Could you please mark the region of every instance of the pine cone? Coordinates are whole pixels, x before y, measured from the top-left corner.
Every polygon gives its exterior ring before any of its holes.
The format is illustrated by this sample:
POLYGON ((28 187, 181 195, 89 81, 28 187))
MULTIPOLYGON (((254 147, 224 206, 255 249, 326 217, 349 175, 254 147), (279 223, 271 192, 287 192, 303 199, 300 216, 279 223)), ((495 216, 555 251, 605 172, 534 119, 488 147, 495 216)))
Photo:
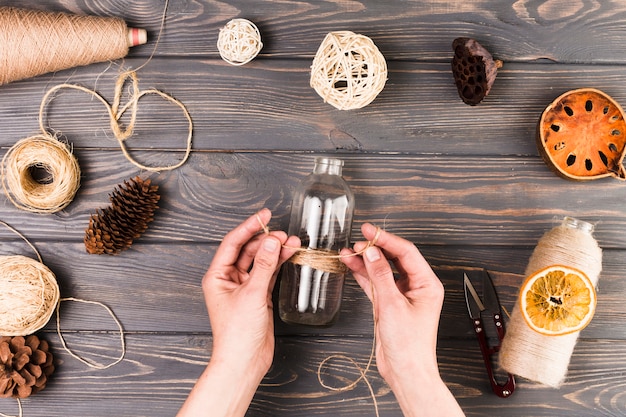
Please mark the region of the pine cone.
POLYGON ((5 398, 10 397, 25 398, 43 389, 54 370, 53 357, 49 350, 48 341, 40 340, 36 335, 30 335, 25 337, 21 336, 10 337, 6 336, 0 338, 0 397, 5 398))
POLYGON ((116 254, 129 248, 135 239, 139 238, 146 230, 152 220, 160 198, 157 185, 151 185, 151 179, 143 180, 140 176, 120 184, 109 197, 112 206, 97 211, 90 218, 84 241, 87 252, 91 254, 116 254))

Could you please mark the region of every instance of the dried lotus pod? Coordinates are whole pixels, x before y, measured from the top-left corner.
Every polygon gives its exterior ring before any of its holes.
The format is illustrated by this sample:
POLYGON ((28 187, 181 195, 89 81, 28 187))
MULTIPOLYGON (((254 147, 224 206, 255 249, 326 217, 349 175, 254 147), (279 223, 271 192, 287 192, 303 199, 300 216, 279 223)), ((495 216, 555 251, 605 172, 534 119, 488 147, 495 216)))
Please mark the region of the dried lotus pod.
POLYGON ((489 93, 497 75, 497 69, 502 67, 502 61, 493 59, 492 55, 474 39, 461 37, 454 40, 452 45, 454 52, 454 57, 452 61, 452 70, 459 95, 466 104, 474 106, 480 103, 489 93))
POLYGON ((557 174, 565 178, 575 180, 592 180, 610 176, 620 179, 626 179, 626 173, 623 166, 626 141, 626 124, 623 110, 618 103, 605 93, 590 87, 566 92, 554 100, 544 111, 539 121, 536 139, 538 149, 544 160, 557 174))

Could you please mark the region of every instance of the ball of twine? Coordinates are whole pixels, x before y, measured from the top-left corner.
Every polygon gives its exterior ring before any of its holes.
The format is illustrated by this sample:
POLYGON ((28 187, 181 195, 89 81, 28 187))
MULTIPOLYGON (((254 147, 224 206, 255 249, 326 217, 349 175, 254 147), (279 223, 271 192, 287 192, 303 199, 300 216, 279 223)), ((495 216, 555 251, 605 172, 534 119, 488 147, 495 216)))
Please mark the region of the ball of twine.
POLYGON ((387 79, 387 67, 385 58, 370 38, 349 31, 329 32, 320 46, 312 63, 310 85, 324 100, 339 110, 346 110, 362 108, 372 102, 383 89, 387 79))
POLYGON ((0 334, 7 336, 23 336, 32 334, 46 325, 54 312, 59 301, 60 291, 54 274, 42 262, 20 255, 0 256, 0 334))
POLYGON ((238 18, 230 21, 220 30, 217 45, 221 58, 230 64, 238 66, 243 65, 249 62, 257 56, 263 46, 260 33, 256 25, 249 20, 238 18))
POLYGON ((20 140, 10 148, 3 158, 1 168, 3 189, 10 201, 17 207, 23 210, 40 213, 55 213, 66 207, 72 200, 80 185, 80 168, 76 159, 68 146, 50 135, 44 134, 34 136, 20 140))

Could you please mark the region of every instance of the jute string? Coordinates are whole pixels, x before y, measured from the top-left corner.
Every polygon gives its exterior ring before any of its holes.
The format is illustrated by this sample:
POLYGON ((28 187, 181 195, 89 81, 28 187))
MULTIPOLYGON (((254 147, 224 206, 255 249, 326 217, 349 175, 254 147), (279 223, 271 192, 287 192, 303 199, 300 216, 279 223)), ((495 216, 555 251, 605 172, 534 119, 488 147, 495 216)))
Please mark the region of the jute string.
POLYGON ((46 73, 93 63, 119 59, 127 55, 129 49, 126 23, 120 18, 89 16, 21 9, 10 7, 1 7, 0 12, 0 45, 4 45, 0 50, 0 85, 46 73))
MULTIPOLYGON (((351 390, 362 380, 366 383, 371 397, 373 401, 376 416, 379 417, 378 405, 375 393, 371 384, 366 374, 369 370, 373 361, 375 355, 376 341, 376 335, 378 322, 374 306, 375 304, 375 293, 373 285, 370 279, 370 286, 372 297, 372 310, 374 329, 371 349, 367 364, 364 369, 356 360, 346 355, 340 354, 334 354, 327 357, 320 362, 317 371, 317 378, 321 386, 331 391, 338 392, 345 392, 351 390), (344 386, 337 387, 326 384, 323 380, 322 376, 324 367, 331 361, 338 359, 350 362, 357 369, 360 374, 358 378, 344 386)), ((349 270, 339 259, 356 256, 361 256, 369 248, 376 245, 382 229, 378 227, 374 237, 362 250, 345 255, 342 255, 336 252, 305 247, 291 247, 286 245, 282 245, 283 248, 295 250, 296 254, 289 258, 288 262, 294 262, 294 256, 299 265, 307 265, 314 269, 320 269, 327 272, 344 273, 349 270), (343 272, 338 272, 338 263, 344 265, 343 272), (315 265, 305 262, 310 261, 315 265)), ((268 235, 270 231, 269 227, 263 223, 261 217, 257 214, 256 216, 263 230, 264 234, 268 235)))
MULTIPOLYGON (((72 201, 80 186, 80 167, 70 148, 48 132, 44 122, 45 111, 48 104, 59 91, 66 89, 81 91, 88 94, 102 103, 107 111, 110 127, 126 159, 140 169, 155 172, 172 170, 180 167, 186 162, 191 152, 192 145, 193 123, 190 115, 183 103, 162 91, 153 88, 140 90, 137 72, 151 61, 155 53, 164 27, 168 4, 166 0, 161 21, 161 26, 151 55, 138 69, 121 72, 116 81, 114 91, 114 98, 111 104, 98 92, 82 86, 64 83, 55 86, 46 93, 41 101, 39 113, 39 126, 41 133, 18 141, 5 155, 2 161, 2 176, 3 190, 13 204, 20 209, 40 213, 52 213, 60 211, 72 201), (126 145, 126 140, 132 136, 136 126, 140 100, 147 95, 156 95, 172 105, 179 107, 188 123, 188 132, 185 143, 185 149, 182 159, 177 163, 161 166, 149 166, 141 163, 131 156, 126 145), (126 84, 130 84, 128 101, 123 105, 123 91, 126 84), (44 171, 43 178, 33 178, 33 170, 44 171), (125 126, 121 119, 127 112, 130 114, 128 122, 125 126)), ((73 30, 85 29, 81 26, 73 30)), ((12 48, 0 48, 4 50, 12 48)))
MULTIPOLYGON (((56 309, 56 330, 63 347, 71 356, 90 367, 99 370, 107 369, 122 361, 126 352, 126 348, 122 324, 110 308, 103 303, 75 298, 59 298, 60 291, 54 274, 48 267, 44 265, 40 253, 30 241, 16 229, 0 219, 0 223, 24 240, 37 256, 37 260, 20 255, 0 256, 0 334, 7 336, 24 336, 32 334, 46 325, 56 309), (62 334, 60 322, 60 304, 65 301, 71 301, 91 304, 100 306, 108 312, 115 322, 119 330, 121 348, 121 352, 118 358, 108 364, 101 364, 83 358, 72 351, 68 346, 62 334)), ((19 416, 23 414, 21 402, 18 398, 19 416)), ((0 416, 8 417, 5 413, 0 416)))
MULTIPOLYGON (((500 365, 508 372, 557 389, 564 381, 573 351, 580 332, 554 336, 543 335, 531 329, 526 323, 520 311, 518 300, 513 310, 499 355, 500 365)), ((529 261, 526 271, 526 277, 548 266, 557 265, 569 266, 583 271, 596 287, 602 267, 602 251, 591 233, 562 224, 547 232, 539 241, 529 261)))

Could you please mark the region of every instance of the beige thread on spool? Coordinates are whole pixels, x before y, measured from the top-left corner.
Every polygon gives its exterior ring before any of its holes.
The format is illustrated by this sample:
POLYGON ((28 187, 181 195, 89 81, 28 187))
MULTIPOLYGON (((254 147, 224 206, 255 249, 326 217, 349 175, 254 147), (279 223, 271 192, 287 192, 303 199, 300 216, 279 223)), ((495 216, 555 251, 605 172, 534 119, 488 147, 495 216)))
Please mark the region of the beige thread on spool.
MULTIPOLYGON (((366 375, 370 368, 375 355, 377 325, 378 321, 376 315, 375 309, 373 307, 372 311, 374 326, 374 331, 371 350, 366 366, 363 368, 352 358, 342 354, 334 354, 327 357, 321 361, 318 367, 317 372, 318 381, 322 387, 335 392, 344 392, 354 388, 362 379, 366 384, 373 402, 376 416, 379 417, 378 405, 375 393, 371 384, 366 375), (342 359, 348 361, 353 364, 360 374, 358 378, 342 387, 334 387, 325 383, 322 378, 322 371, 325 365, 333 359, 342 359)), ((330 269, 336 268, 340 268, 335 264, 340 263, 344 266, 346 273, 349 269, 339 260, 343 258, 357 256, 361 256, 368 248, 375 246, 382 231, 381 227, 377 227, 376 233, 373 239, 360 251, 345 255, 330 251, 303 247, 293 247, 282 245, 283 248, 295 250, 296 254, 289 258, 287 262, 293 262, 294 256, 300 265, 308 265, 314 268, 318 268, 330 272, 337 272, 330 269), (316 266, 311 265, 306 261, 312 261, 316 266), (300 255, 308 254, 304 256, 300 255)), ((264 224, 259 214, 257 212, 256 217, 261 226, 264 234, 269 235, 270 231, 269 227, 264 224)), ((375 303, 375 293, 372 281, 370 279, 370 285, 372 297, 372 308, 375 303)))
POLYGON ((122 58, 128 54, 129 47, 146 43, 147 39, 146 30, 127 27, 125 22, 120 18, 78 15, 63 13, 21 9, 13 7, 0 7, 0 14, 0 55, 0 85, 15 81, 69 68, 122 58))

